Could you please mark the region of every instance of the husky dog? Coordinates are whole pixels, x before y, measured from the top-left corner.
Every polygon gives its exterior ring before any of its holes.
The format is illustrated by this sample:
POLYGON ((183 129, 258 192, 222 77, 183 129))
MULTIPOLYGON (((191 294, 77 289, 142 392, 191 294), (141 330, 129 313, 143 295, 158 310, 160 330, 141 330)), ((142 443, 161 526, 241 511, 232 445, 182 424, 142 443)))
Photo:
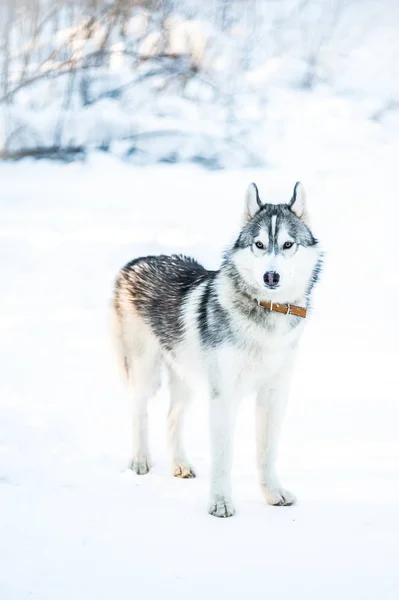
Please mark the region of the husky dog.
POLYGON ((233 430, 239 398, 256 393, 256 412, 257 460, 261 486, 268 504, 287 507, 295 502, 295 495, 281 486, 275 467, 278 438, 288 393, 294 359, 305 319, 290 312, 290 305, 299 305, 304 312, 309 305, 310 296, 320 270, 322 255, 318 242, 310 230, 304 190, 299 181, 288 204, 262 203, 256 185, 251 183, 246 194, 243 226, 233 246, 227 250, 219 271, 209 271, 193 259, 183 256, 148 256, 132 260, 118 274, 113 297, 113 313, 118 354, 133 401, 133 451, 131 467, 136 474, 145 475, 150 469, 148 438, 147 402, 160 385, 161 364, 166 364, 170 378, 171 403, 168 418, 168 443, 174 477, 195 478, 195 471, 186 456, 182 441, 183 420, 193 390, 201 381, 209 389, 212 463, 209 513, 218 517, 229 517, 235 514, 231 488, 233 430), (273 311, 277 307, 285 306, 287 314, 273 311))

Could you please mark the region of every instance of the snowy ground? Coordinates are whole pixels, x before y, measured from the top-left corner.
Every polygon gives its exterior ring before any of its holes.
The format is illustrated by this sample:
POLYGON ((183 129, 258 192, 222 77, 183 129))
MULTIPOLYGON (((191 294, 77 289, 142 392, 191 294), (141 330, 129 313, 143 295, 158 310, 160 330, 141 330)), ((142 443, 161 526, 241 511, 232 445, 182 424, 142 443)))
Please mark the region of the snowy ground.
POLYGON ((98 600, 165 597, 198 599, 259 597, 337 600, 395 600, 398 596, 399 514, 399 463, 397 373, 399 331, 396 305, 399 288, 395 219, 398 213, 395 155, 380 144, 377 153, 366 147, 363 160, 360 146, 334 163, 313 160, 314 171, 289 169, 212 173, 187 167, 133 168, 108 158, 94 156, 87 165, 60 165, 28 162, 0 166, 0 308, 0 600, 98 600), (194 481, 172 479, 165 451, 166 390, 162 390, 151 406, 151 430, 154 470, 146 477, 137 477, 126 469, 130 450, 129 402, 120 383, 107 336, 106 310, 115 272, 130 258, 145 253, 181 251, 195 255, 211 268, 237 228, 246 184, 254 178, 271 202, 287 201, 298 175, 308 189, 314 228, 329 253, 324 276, 315 297, 315 311, 304 336, 281 447, 280 469, 283 482, 298 495, 299 505, 289 508, 265 507, 258 487, 254 456, 252 399, 243 402, 237 436, 234 483, 237 517, 224 521, 206 514, 209 462, 205 398, 198 398, 192 411, 187 434, 188 452, 199 476, 194 481))

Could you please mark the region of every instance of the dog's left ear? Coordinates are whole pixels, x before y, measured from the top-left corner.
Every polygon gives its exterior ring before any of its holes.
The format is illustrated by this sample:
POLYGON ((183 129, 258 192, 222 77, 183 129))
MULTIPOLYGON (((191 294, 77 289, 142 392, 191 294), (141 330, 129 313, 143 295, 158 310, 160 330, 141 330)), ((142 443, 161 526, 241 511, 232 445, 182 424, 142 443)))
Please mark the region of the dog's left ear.
POLYGON ((294 188, 292 197, 288 204, 291 211, 301 220, 308 225, 309 221, 306 200, 306 196, 305 191, 303 186, 300 182, 296 182, 294 188))
POLYGON ((252 183, 248 186, 245 197, 245 202, 244 223, 248 222, 252 219, 262 206, 262 203, 260 199, 258 189, 255 183, 252 183))

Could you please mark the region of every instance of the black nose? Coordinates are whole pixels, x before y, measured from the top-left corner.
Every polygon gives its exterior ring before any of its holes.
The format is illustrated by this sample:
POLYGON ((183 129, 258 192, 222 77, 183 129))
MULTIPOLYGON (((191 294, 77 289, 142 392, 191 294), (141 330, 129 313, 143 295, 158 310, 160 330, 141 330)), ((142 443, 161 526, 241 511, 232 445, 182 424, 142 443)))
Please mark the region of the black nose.
POLYGON ((268 287, 273 288, 277 286, 279 282, 280 278, 280 276, 277 272, 271 271, 269 271, 265 273, 263 278, 265 283, 268 287))

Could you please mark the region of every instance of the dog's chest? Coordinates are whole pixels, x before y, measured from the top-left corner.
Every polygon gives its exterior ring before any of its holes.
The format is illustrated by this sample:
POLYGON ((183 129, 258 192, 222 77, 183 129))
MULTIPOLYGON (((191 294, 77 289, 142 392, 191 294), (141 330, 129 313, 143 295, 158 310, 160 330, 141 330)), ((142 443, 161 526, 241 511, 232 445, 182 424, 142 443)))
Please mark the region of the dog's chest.
POLYGON ((277 321, 276 325, 270 330, 260 330, 256 327, 247 329, 237 341, 238 343, 226 345, 220 352, 218 362, 220 367, 219 371, 223 380, 230 379, 233 386, 241 395, 250 393, 270 383, 286 369, 290 370, 301 331, 301 327, 293 329, 287 321, 277 321))

